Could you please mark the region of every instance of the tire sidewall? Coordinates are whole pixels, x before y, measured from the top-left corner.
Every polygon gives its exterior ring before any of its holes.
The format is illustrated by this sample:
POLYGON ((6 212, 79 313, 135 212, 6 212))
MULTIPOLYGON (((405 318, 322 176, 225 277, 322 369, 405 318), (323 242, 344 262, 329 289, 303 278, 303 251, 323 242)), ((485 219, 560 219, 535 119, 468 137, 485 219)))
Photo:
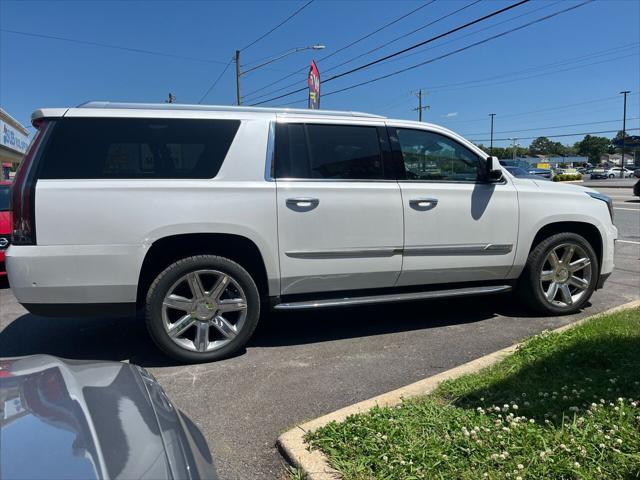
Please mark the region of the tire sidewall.
POLYGON ((217 360, 228 357, 240 350, 247 342, 255 330, 260 316, 260 298, 258 290, 254 281, 248 272, 238 264, 226 258, 209 255, 199 255, 180 260, 172 264, 158 275, 149 289, 146 299, 145 316, 147 328, 152 339, 161 350, 170 356, 182 362, 191 363, 201 363, 217 360), (232 277, 244 291, 247 301, 247 312, 244 325, 238 335, 230 342, 220 349, 210 352, 202 353, 191 351, 180 347, 169 337, 164 327, 162 319, 162 306, 166 293, 176 281, 189 272, 207 269, 218 270, 232 277))

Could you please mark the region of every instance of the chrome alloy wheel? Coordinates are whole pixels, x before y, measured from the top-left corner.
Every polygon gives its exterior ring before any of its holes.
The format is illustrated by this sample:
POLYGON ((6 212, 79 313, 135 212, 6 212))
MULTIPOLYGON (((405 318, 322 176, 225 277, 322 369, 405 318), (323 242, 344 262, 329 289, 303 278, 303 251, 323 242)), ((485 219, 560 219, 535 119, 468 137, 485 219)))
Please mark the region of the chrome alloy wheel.
POLYGON ((243 328, 247 314, 247 301, 245 293, 236 280, 227 274, 216 270, 198 270, 184 275, 169 288, 162 305, 162 319, 165 330, 171 340, 182 348, 198 352, 210 352, 221 348, 233 340, 243 328))
POLYGON ((576 243, 563 243, 553 248, 547 256, 543 264, 540 276, 540 286, 547 301, 555 306, 568 307, 580 301, 590 287, 592 280, 592 272, 591 261, 585 250, 576 243))

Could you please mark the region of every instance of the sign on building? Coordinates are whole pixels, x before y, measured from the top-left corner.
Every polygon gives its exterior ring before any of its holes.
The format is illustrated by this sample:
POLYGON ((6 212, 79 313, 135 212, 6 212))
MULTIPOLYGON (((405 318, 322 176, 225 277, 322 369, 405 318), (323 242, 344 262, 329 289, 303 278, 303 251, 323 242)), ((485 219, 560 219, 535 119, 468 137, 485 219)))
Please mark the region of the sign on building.
POLYGON ((0 120, 0 145, 20 153, 23 154, 25 153, 29 144, 29 140, 28 137, 7 123, 0 120))

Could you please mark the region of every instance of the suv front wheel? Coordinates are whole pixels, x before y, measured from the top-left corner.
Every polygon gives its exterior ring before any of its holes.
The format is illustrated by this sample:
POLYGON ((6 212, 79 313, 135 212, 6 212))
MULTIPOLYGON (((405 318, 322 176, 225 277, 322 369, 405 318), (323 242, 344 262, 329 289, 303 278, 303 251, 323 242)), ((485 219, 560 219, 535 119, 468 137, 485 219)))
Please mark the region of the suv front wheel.
POLYGON ((200 255, 179 260, 160 273, 150 287, 146 299, 146 322, 149 333, 159 348, 172 357, 185 362, 204 362, 216 360, 229 356, 244 346, 252 335, 257 325, 260 313, 260 297, 255 283, 247 271, 240 265, 226 258, 209 255, 200 255))
POLYGON ((595 289, 599 272, 598 258, 589 242, 581 236, 573 233, 560 233, 551 236, 542 241, 530 252, 527 263, 519 282, 517 292, 520 298, 529 306, 540 313, 553 315, 574 313, 580 309, 589 299, 595 289))

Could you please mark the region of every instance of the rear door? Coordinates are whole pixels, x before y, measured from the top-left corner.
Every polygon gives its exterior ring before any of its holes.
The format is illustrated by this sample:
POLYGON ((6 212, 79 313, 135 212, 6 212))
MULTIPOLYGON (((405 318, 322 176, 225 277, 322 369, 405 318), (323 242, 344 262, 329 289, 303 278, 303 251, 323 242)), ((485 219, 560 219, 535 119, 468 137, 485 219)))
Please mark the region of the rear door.
POLYGON ((389 287, 394 285, 401 271, 403 234, 403 211, 399 186, 388 165, 391 154, 384 122, 368 121, 363 123, 314 120, 286 120, 277 122, 273 173, 276 178, 281 291, 282 295, 302 293, 389 287))
POLYGON ((484 179, 485 159, 461 140, 443 131, 398 127, 390 129, 391 142, 402 171, 399 180, 402 195, 405 224, 404 257, 402 272, 398 282, 398 286, 459 282, 499 280, 506 278, 514 260, 519 218, 517 193, 509 177, 498 183, 489 183, 484 179))

